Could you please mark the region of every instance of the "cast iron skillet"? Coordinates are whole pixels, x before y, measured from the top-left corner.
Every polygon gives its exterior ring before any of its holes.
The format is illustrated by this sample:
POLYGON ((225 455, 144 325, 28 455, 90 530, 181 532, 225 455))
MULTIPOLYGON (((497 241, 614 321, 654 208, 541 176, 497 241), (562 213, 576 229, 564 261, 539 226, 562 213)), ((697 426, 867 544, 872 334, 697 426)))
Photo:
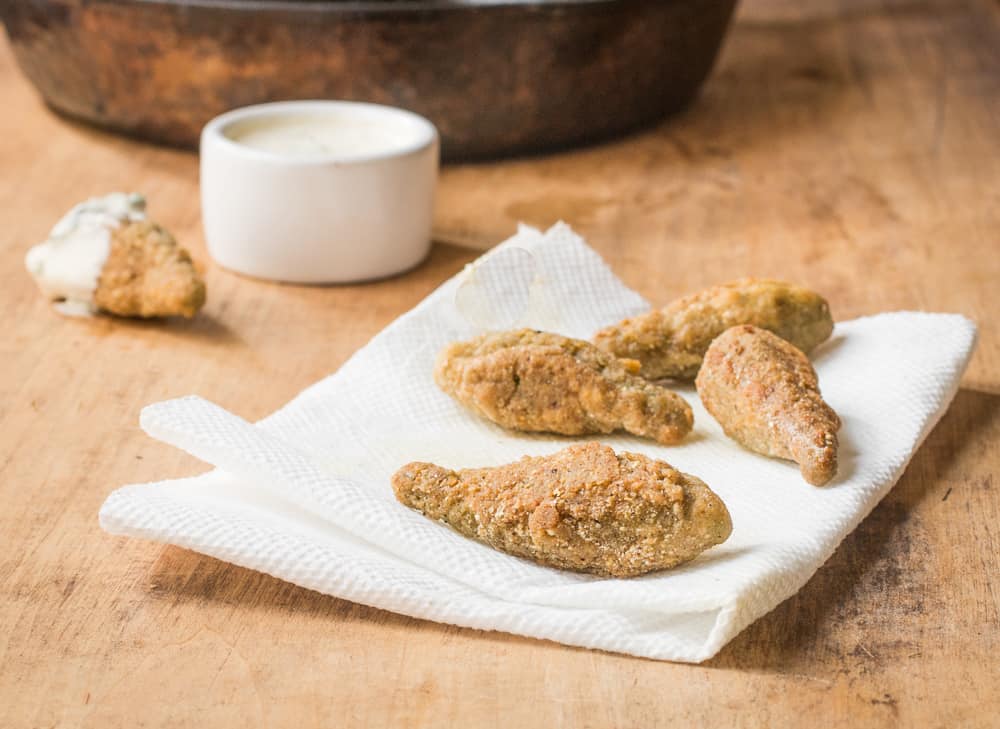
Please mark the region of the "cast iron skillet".
POLYGON ((19 64, 50 106, 69 116, 166 144, 194 147, 204 122, 230 108, 271 100, 324 98, 365 100, 405 107, 429 117, 440 129, 446 158, 478 158, 544 150, 605 138, 654 121, 685 106, 694 97, 716 57, 736 0, 580 0, 451 2, 444 0, 363 2, 251 0, 0 0, 0 12, 19 64))

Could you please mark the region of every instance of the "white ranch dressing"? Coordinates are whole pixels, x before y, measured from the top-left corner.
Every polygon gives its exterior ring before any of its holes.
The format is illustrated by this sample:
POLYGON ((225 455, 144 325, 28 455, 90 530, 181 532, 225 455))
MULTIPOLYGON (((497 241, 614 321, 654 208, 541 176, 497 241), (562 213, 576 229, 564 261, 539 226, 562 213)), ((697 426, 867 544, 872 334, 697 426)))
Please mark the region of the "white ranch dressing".
POLYGON ((73 207, 52 229, 47 240, 29 249, 25 259, 26 267, 45 296, 57 302, 56 307, 60 312, 71 315, 88 315, 93 313, 93 295, 96 290, 101 272, 110 252, 112 231, 124 223, 146 219, 144 197, 136 193, 112 193, 106 196, 91 198, 73 207))
POLYGON ((337 114, 311 114, 304 113, 275 116, 238 122, 225 131, 226 136, 240 144, 269 153, 292 158, 337 157, 351 158, 399 151, 415 143, 420 137, 418 128, 412 123, 393 120, 358 118, 337 114))

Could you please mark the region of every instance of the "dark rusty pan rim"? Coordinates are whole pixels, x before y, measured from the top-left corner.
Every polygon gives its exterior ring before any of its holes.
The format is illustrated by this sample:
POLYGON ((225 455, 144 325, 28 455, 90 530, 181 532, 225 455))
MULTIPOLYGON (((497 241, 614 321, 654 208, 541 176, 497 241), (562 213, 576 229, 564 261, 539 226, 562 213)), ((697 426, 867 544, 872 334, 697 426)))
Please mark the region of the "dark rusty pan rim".
MULTIPOLYGON (((626 4, 626 0, 468 0, 460 4, 452 0, 413 0, 409 2, 375 2, 371 0, 320 0, 314 2, 299 0, 131 0, 132 5, 145 5, 179 9, 188 8, 242 12, 277 11, 304 12, 335 14, 379 14, 383 13, 404 14, 432 11, 443 12, 458 12, 482 9, 518 9, 534 11, 580 8, 607 8, 626 4)), ((120 0, 97 0, 92 4, 122 4, 120 0)))

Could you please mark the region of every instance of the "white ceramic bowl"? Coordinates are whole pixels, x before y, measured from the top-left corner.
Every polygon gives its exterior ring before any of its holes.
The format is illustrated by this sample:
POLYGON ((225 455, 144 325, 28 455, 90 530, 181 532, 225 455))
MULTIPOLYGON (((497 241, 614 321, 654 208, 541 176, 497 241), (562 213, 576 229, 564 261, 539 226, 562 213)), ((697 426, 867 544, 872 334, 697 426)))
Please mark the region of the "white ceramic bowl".
POLYGON ((293 101, 237 108, 207 123, 201 135, 201 193, 203 222, 209 254, 222 266, 250 276, 296 283, 340 283, 377 279, 412 268, 427 255, 430 245, 434 193, 439 165, 438 132, 428 120, 402 109, 365 103, 324 101, 293 101))

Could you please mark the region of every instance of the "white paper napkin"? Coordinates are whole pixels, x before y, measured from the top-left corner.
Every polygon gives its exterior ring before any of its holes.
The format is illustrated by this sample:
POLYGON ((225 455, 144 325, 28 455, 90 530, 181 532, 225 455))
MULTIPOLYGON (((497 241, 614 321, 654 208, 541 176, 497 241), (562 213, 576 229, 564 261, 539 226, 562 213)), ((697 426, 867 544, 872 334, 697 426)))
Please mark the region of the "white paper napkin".
POLYGON ((900 312, 843 322, 813 356, 825 398, 842 416, 840 474, 827 488, 806 485, 794 464, 758 456, 727 439, 690 388, 681 389, 695 411, 695 430, 682 445, 667 447, 625 435, 594 438, 611 446, 660 458, 705 480, 726 502, 735 525, 731 539, 680 568, 632 580, 604 579, 549 569, 491 550, 396 503, 389 484, 391 474, 407 461, 426 460, 450 467, 500 465, 523 456, 551 453, 581 439, 513 434, 469 414, 434 385, 431 373, 435 355, 444 344, 484 330, 525 325, 587 339, 600 327, 649 308, 647 302, 623 285, 589 247, 562 223, 544 234, 528 227, 475 262, 378 335, 340 369, 255 426, 194 396, 149 406, 140 417, 145 431, 218 467, 199 477, 124 487, 110 494, 99 515, 106 531, 180 545, 341 598, 421 618, 660 659, 697 662, 711 657, 743 628, 799 589, 897 480, 915 450, 951 402, 975 342, 976 327, 962 316, 900 312))

